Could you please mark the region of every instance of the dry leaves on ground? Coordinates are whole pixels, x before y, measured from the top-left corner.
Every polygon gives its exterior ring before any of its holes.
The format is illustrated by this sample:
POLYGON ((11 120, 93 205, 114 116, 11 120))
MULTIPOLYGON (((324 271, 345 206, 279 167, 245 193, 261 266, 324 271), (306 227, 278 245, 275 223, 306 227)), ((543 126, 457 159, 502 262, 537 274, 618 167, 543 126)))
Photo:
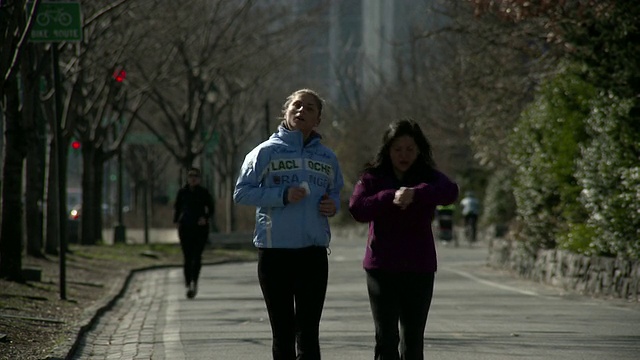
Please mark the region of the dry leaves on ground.
MULTIPOLYGON (((27 267, 41 269, 41 282, 32 281, 23 284, 0 279, 0 360, 64 358, 71 348, 82 326, 86 326, 99 309, 104 308, 122 288, 132 270, 163 266, 180 266, 182 260, 179 245, 168 245, 72 246, 66 256, 65 267, 66 280, 64 288, 66 295, 66 300, 61 299, 62 288, 60 284, 60 262, 58 257, 36 258, 27 256, 23 257, 23 269, 27 267)), ((202 257, 205 263, 236 260, 250 260, 256 257, 254 252, 241 249, 207 249, 202 257)))

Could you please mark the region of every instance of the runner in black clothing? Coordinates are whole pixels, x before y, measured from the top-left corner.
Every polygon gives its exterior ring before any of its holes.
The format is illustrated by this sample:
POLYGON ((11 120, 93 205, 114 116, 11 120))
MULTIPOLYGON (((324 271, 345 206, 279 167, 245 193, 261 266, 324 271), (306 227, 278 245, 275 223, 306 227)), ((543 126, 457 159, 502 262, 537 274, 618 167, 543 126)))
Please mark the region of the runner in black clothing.
POLYGON ((187 289, 187 297, 191 299, 195 297, 198 289, 197 285, 201 267, 201 256, 208 238, 209 228, 209 221, 212 217, 214 208, 212 198, 208 190, 200 186, 201 176, 200 170, 196 168, 191 168, 188 173, 188 180, 186 185, 179 190, 175 201, 173 221, 177 225, 180 243, 184 258, 184 269, 185 285, 187 289))

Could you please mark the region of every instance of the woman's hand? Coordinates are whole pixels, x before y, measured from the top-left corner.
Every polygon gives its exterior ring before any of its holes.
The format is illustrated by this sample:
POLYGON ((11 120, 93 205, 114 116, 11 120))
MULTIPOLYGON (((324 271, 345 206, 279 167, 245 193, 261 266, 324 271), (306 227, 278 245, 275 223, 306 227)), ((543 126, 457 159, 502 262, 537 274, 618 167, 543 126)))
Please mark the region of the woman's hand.
POLYGON ((321 215, 329 217, 335 215, 335 214, 337 210, 335 202, 327 195, 329 194, 324 194, 319 204, 319 211, 321 215))
POLYGON ((412 203, 414 195, 414 190, 413 188, 401 187, 400 189, 395 192, 395 195, 393 203, 397 205, 402 209, 406 209, 406 207, 412 203))
POLYGON ((287 189, 287 202, 290 203, 295 203, 300 201, 306 197, 307 193, 304 187, 296 187, 292 186, 287 189))

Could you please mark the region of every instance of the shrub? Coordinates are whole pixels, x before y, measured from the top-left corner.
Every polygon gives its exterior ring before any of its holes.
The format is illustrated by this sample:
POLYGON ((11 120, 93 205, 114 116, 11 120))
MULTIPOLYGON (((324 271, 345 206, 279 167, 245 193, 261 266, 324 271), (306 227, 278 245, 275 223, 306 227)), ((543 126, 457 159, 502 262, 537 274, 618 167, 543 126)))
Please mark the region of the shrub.
POLYGON ((482 222, 486 224, 507 224, 515 217, 516 211, 515 200, 513 194, 513 184, 514 172, 512 168, 502 168, 494 172, 489 179, 485 192, 485 197, 483 207, 482 222))
POLYGON ((597 229, 601 236, 593 239, 592 245, 600 254, 633 258, 640 258, 640 120, 638 114, 638 106, 633 99, 620 99, 608 94, 602 94, 596 101, 587 122, 587 131, 592 139, 583 146, 581 158, 578 162, 577 178, 583 189, 580 198, 585 207, 589 210, 588 225, 597 229))
POLYGON ((579 199, 581 189, 574 175, 576 168, 575 160, 580 154, 580 144, 588 139, 584 122, 589 113, 589 104, 594 95, 594 89, 567 68, 556 77, 544 84, 534 102, 525 109, 513 133, 510 144, 510 159, 515 167, 514 196, 517 206, 517 216, 522 225, 523 237, 530 241, 531 248, 555 248, 557 239, 570 231, 570 224, 581 223, 587 219, 587 212, 579 199))

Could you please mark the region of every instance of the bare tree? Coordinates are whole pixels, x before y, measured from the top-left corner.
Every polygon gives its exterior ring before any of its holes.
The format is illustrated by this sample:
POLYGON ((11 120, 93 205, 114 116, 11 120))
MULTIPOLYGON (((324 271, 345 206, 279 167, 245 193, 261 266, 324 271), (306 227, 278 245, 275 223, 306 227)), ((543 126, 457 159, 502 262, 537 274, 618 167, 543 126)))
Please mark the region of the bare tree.
POLYGON ((384 99, 383 90, 376 92, 365 92, 363 81, 363 68, 366 67, 361 49, 353 48, 351 42, 343 45, 342 49, 339 54, 332 62, 332 68, 335 75, 339 102, 334 104, 329 103, 329 108, 332 112, 326 114, 323 118, 331 120, 322 124, 322 134, 326 136, 340 160, 345 182, 345 188, 349 189, 353 188, 365 162, 369 160, 378 145, 379 135, 391 116, 389 104, 384 99))
POLYGON ((136 144, 130 143, 125 146, 125 165, 127 172, 133 180, 133 209, 136 215, 140 215, 141 210, 144 218, 145 232, 148 230, 149 218, 153 219, 153 208, 151 204, 157 193, 158 185, 158 180, 166 169, 171 156, 161 144, 136 144))
POLYGON ((142 93, 128 91, 124 72, 128 54, 137 45, 132 33, 125 30, 125 25, 119 22, 130 9, 131 1, 121 0, 102 7, 93 7, 88 4, 85 8, 86 18, 84 28, 85 37, 72 56, 68 56, 65 66, 68 90, 67 107, 68 117, 75 120, 72 133, 81 140, 83 161, 82 184, 82 202, 81 241, 85 244, 94 244, 102 239, 102 192, 104 180, 104 165, 108 160, 116 155, 135 116, 143 101, 142 93))
POLYGON ((465 126, 469 133, 477 158, 481 164, 490 168, 508 166, 505 149, 508 136, 525 105, 531 101, 534 91, 543 79, 555 71, 556 53, 546 46, 545 39, 534 35, 542 29, 542 23, 534 21, 518 24, 508 23, 491 16, 479 18, 474 17, 473 9, 463 1, 450 9, 451 17, 459 34, 460 44, 460 55, 464 65, 463 76, 464 85, 461 94, 465 107, 465 126))
POLYGON ((346 186, 350 186, 349 180, 356 180, 366 161, 370 160, 379 146, 380 136, 392 120, 402 117, 411 117, 420 123, 432 142, 437 162, 446 172, 456 172, 467 164, 472 156, 469 143, 461 126, 464 122, 457 87, 460 83, 460 68, 455 63, 450 39, 444 39, 443 35, 451 31, 451 25, 446 22, 447 18, 437 14, 427 12, 428 6, 413 8, 412 17, 405 19, 405 30, 394 37, 383 37, 379 40, 390 48, 391 65, 385 69, 364 54, 364 50, 352 49, 350 43, 343 44, 342 54, 361 54, 359 58, 353 55, 348 58, 337 57, 333 65, 339 85, 340 102, 337 106, 334 122, 344 135, 338 137, 347 141, 335 145, 344 167, 346 186), (370 77, 374 80, 362 81, 362 77, 370 77), (353 138, 354 132, 362 135, 353 138), (374 88, 367 84, 377 84, 374 88))
POLYGON ((180 3, 164 3, 149 10, 141 32, 154 34, 155 40, 140 48, 135 70, 143 79, 137 86, 148 90, 151 103, 138 118, 159 139, 184 169, 190 167, 212 139, 224 111, 236 97, 245 92, 282 60, 281 53, 276 53, 286 36, 282 23, 286 13, 286 7, 271 4, 267 10, 255 1, 248 0, 235 2, 194 0, 180 3))
POLYGON ((226 218, 224 226, 224 232, 237 231, 235 207, 232 196, 241 159, 239 151, 248 140, 257 135, 261 141, 265 139, 264 132, 255 129, 263 129, 260 125, 269 120, 270 115, 264 107, 255 100, 264 97, 267 90, 261 87, 252 87, 245 92, 235 97, 235 99, 221 116, 225 121, 220 121, 217 128, 218 137, 211 164, 215 170, 220 186, 218 197, 224 200, 226 218))
POLYGON ((137 87, 148 92, 150 102, 138 116, 140 121, 167 149, 182 168, 187 169, 214 141, 218 141, 214 159, 219 181, 224 185, 223 197, 227 200, 227 210, 230 217, 227 222, 227 231, 233 228, 232 207, 227 193, 235 180, 238 149, 249 134, 256 132, 254 124, 264 118, 261 105, 269 98, 268 91, 261 85, 267 82, 269 74, 284 66, 288 59, 282 54, 293 53, 302 46, 294 29, 308 27, 305 16, 292 17, 289 7, 276 2, 239 1, 235 2, 195 0, 181 3, 162 3, 138 16, 139 31, 152 36, 153 40, 138 48, 140 52, 136 56, 135 71, 140 77, 137 87))
POLYGON ((39 1, 34 1, 31 13, 27 11, 26 1, 14 1, 0 4, 0 37, 1 41, 0 62, 0 102, 2 109, 6 137, 4 157, 2 192, 2 223, 0 231, 0 277, 5 277, 12 280, 22 281, 22 254, 23 234, 22 227, 23 221, 22 204, 23 182, 22 177, 24 160, 26 156, 26 130, 22 121, 17 75, 19 70, 21 53, 24 50, 33 19, 33 15, 39 1))
POLYGON ((426 118, 426 124, 439 154, 448 154, 438 161, 449 166, 448 170, 462 174, 472 171, 480 171, 508 165, 505 148, 508 136, 524 106, 531 100, 533 91, 542 78, 553 70, 554 53, 545 47, 544 40, 530 36, 541 24, 533 22, 516 26, 488 16, 481 19, 475 19, 473 9, 466 0, 429 2, 424 18, 411 25, 408 41, 393 43, 401 52, 396 55, 397 76, 387 86, 391 93, 387 98, 397 102, 396 113, 411 114, 426 118))

